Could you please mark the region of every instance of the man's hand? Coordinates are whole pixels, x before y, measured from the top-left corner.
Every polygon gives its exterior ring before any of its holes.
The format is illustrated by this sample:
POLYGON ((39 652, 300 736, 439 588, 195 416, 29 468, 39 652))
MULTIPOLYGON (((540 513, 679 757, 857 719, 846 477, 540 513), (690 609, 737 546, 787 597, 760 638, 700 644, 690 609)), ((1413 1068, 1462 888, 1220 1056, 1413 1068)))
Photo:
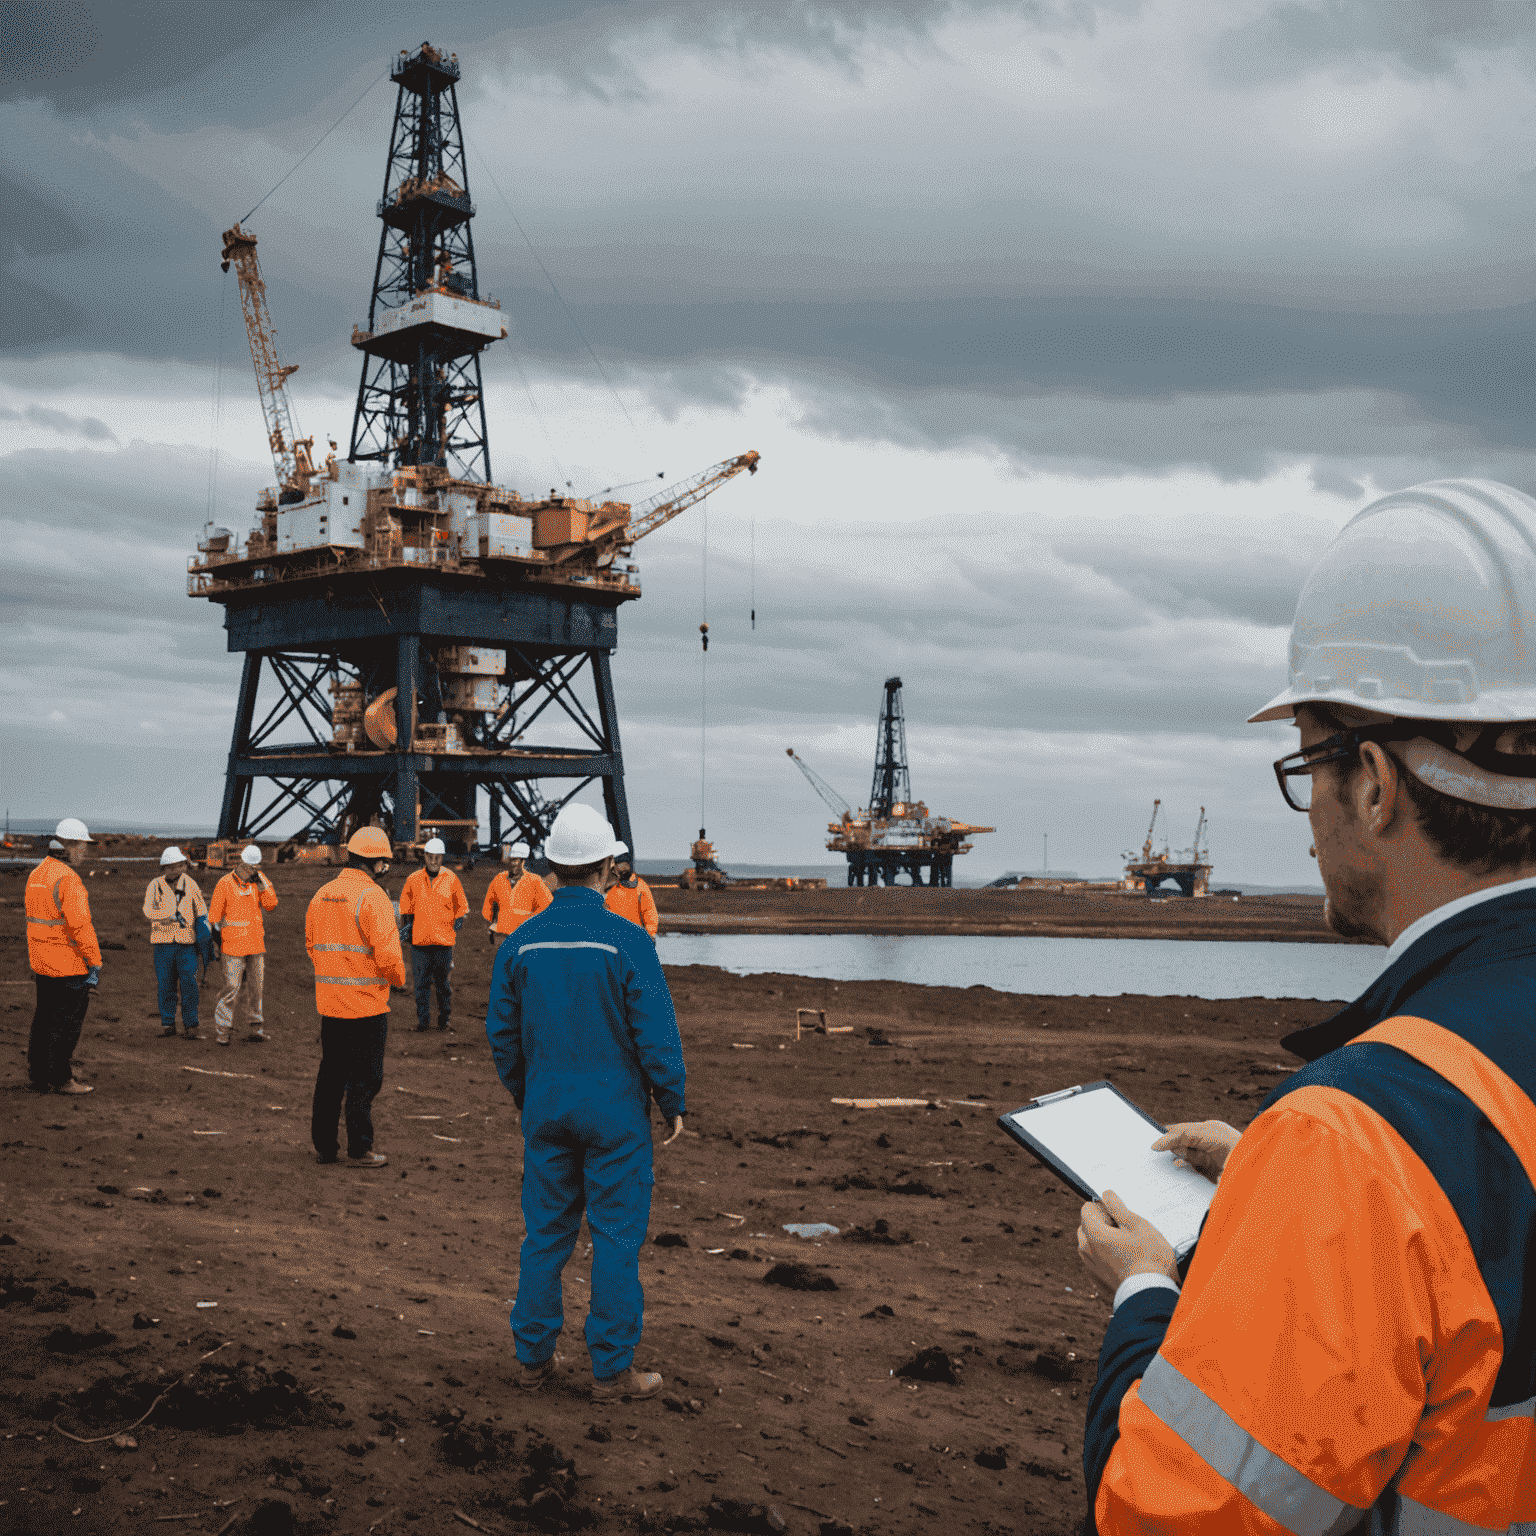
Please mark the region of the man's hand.
POLYGON ((1212 1120, 1200 1122, 1173 1124, 1150 1148, 1155 1151, 1171 1151, 1213 1182, 1218 1182, 1226 1160, 1242 1133, 1224 1122, 1212 1120))
POLYGON ((673 1116, 673 1127, 672 1134, 660 1145, 664 1147, 669 1146, 682 1134, 684 1121, 682 1115, 673 1116))
MULTIPOLYGON (((86 988, 95 988, 99 983, 101 969, 100 965, 89 966, 84 982, 86 988)), ((681 1123, 679 1120, 679 1128, 681 1123)))
POLYGON ((456 935, 461 930, 466 918, 461 916, 453 922, 453 927, 456 935))
POLYGON ((1079 1253, 1085 1267, 1099 1284, 1102 1292, 1111 1298, 1124 1279, 1136 1274, 1163 1274, 1178 1283, 1175 1253, 1170 1243, 1152 1223, 1130 1211, 1112 1191, 1105 1190, 1101 1201, 1084 1203, 1077 1236, 1079 1253))
POLYGON ((494 943, 498 937, 497 932, 494 927, 489 927, 487 931, 488 942, 494 943))

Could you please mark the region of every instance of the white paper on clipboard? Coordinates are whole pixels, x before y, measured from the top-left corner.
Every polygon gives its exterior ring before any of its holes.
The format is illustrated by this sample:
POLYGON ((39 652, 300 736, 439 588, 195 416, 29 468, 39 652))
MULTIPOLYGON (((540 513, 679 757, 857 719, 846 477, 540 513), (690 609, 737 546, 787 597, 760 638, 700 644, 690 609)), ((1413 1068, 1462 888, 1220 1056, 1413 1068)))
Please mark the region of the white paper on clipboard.
POLYGON ((1091 1088, 1013 1112, 1009 1118, 1069 1167, 1098 1197, 1111 1188, 1131 1210, 1157 1226, 1181 1259, 1194 1243, 1216 1186, 1189 1165, 1179 1166, 1172 1152, 1151 1152, 1151 1143, 1158 1138, 1158 1130, 1116 1093, 1106 1088, 1091 1088))

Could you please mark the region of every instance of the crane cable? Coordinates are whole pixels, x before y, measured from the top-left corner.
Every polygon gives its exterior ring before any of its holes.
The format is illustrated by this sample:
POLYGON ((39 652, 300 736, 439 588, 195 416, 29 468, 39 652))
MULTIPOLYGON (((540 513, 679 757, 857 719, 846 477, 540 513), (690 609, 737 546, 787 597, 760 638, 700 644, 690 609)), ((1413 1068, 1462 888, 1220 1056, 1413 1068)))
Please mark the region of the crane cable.
POLYGON ((222 392, 222 366, 224 335, 226 327, 225 317, 229 287, 229 279, 227 270, 221 285, 217 327, 215 377, 211 409, 210 454, 208 474, 208 488, 207 523, 211 527, 214 521, 216 502, 223 405, 222 392))
POLYGON ((702 512, 703 530, 701 569, 701 622, 699 628, 702 642, 700 682, 700 827, 707 827, 706 804, 707 772, 707 657, 709 640, 707 614, 708 542, 708 512, 706 506, 702 512))

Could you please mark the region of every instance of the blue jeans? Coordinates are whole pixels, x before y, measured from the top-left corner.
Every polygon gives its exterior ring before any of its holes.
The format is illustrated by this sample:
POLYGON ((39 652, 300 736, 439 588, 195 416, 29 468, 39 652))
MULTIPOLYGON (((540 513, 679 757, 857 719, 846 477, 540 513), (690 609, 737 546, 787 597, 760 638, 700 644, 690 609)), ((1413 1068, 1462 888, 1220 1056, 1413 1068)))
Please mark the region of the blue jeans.
POLYGON ((152 945, 162 1026, 166 1030, 175 1031, 178 987, 184 1028, 188 1034, 199 1029, 199 959, 196 945, 171 942, 152 945))
POLYGON ((649 1124, 618 1126, 611 1117, 612 1105, 593 1105, 531 1127, 525 1116, 522 1207, 527 1232, 521 1248, 517 1295, 510 1318, 519 1361, 537 1364, 552 1357, 564 1321, 561 1273, 575 1245, 584 1211, 593 1244, 590 1308, 585 1325, 585 1336, 595 1378, 606 1380, 630 1366, 642 1332, 644 1301, 637 1264, 648 1226, 653 1180, 649 1124))
POLYGON ((409 946, 414 979, 418 1030, 429 1029, 431 993, 435 985, 438 1004, 438 1028, 445 1030, 449 1026, 452 1003, 451 975, 455 951, 454 946, 434 945, 417 946, 413 943, 409 946))

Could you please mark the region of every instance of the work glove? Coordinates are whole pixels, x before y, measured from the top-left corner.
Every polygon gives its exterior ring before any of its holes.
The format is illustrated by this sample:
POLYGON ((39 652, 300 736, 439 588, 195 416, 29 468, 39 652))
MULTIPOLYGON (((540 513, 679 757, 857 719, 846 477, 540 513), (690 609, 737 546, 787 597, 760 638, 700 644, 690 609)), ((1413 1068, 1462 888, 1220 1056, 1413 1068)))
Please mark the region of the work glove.
POLYGON ((101 968, 98 964, 89 967, 86 975, 84 979, 84 985, 89 988, 95 988, 99 983, 101 968))
POLYGON ((453 927, 456 934, 461 930, 467 918, 462 916, 454 921, 453 927))

